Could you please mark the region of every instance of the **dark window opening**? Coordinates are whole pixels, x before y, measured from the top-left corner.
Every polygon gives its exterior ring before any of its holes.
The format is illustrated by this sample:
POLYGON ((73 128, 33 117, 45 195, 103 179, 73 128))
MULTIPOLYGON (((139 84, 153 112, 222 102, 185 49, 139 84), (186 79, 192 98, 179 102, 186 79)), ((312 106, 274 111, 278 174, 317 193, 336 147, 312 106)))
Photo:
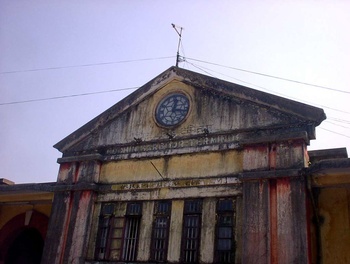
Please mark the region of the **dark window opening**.
POLYGON ((171 207, 171 202, 167 201, 160 201, 155 203, 155 209, 154 220, 153 224, 151 248, 151 260, 159 262, 165 262, 167 257, 168 244, 169 232, 170 219, 171 207))
POLYGON ((131 202, 133 203, 107 203, 102 205, 95 250, 95 258, 99 260, 112 260, 135 261, 137 256, 137 250, 142 210, 142 203, 131 202))
POLYGON ((199 263, 200 236, 201 227, 202 207, 202 200, 186 200, 184 206, 183 232, 182 237, 182 250, 181 255, 182 263, 199 263))
POLYGON ((123 245, 123 250, 122 257, 123 261, 135 261, 137 256, 137 249, 139 237, 140 224, 141 220, 142 208, 141 203, 128 203, 127 208, 125 219, 125 225, 123 245))
POLYGON ((141 203, 128 203, 127 208, 127 210, 126 215, 131 216, 141 216, 142 212, 142 207, 141 203))
POLYGON ((235 257, 234 232, 234 217, 235 219, 234 210, 234 201, 231 199, 220 199, 217 203, 217 213, 216 236, 216 241, 215 246, 216 244, 215 257, 215 263, 234 263, 235 257))
POLYGON ((99 223, 98 234, 96 242, 95 254, 96 258, 101 260, 108 259, 109 257, 109 250, 110 238, 109 240, 110 231, 112 224, 113 220, 114 204, 104 204, 101 209, 101 213, 99 223))

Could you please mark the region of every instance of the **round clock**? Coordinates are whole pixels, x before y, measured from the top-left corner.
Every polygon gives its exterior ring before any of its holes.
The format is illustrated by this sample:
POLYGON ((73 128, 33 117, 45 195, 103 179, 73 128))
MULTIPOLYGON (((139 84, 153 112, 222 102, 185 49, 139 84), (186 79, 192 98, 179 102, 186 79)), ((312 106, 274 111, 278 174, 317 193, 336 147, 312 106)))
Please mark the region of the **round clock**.
POLYGON ((174 93, 167 96, 161 100, 156 109, 156 119, 159 124, 163 126, 167 126, 168 127, 176 125, 180 123, 184 120, 188 113, 189 109, 189 100, 187 96, 183 94, 179 93, 174 93))

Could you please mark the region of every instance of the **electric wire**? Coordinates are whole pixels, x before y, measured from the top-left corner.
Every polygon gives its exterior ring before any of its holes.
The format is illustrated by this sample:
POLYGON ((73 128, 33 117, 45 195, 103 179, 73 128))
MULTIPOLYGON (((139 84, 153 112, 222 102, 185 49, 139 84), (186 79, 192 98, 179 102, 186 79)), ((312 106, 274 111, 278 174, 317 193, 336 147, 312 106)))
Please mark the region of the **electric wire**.
POLYGON ((130 60, 117 61, 107 62, 94 63, 86 64, 75 65, 65 66, 60 66, 43 68, 20 70, 8 71, 0 72, 0 75, 9 74, 19 73, 32 72, 42 71, 55 70, 73 68, 87 67, 98 66, 116 64, 129 63, 145 61, 158 60, 174 58, 176 56, 165 56, 167 57, 149 58, 130 60))
POLYGON ((330 121, 326 120, 324 121, 333 125, 341 127, 346 129, 350 129, 350 127, 344 126, 330 121))
MULTIPOLYGON (((342 136, 349 138, 350 138, 350 136, 344 134, 328 129, 326 129, 322 127, 319 127, 322 129, 328 132, 329 132, 342 136)), ((189 62, 186 60, 184 61, 186 61, 191 65, 196 68, 199 69, 204 72, 211 75, 212 77, 212 74, 211 74, 205 70, 203 68, 207 69, 208 68, 203 67, 199 67, 199 66, 189 62)), ((227 75, 224 75, 228 77, 235 79, 244 83, 248 83, 248 84, 256 86, 261 88, 269 91, 271 91, 263 87, 250 83, 237 79, 227 75)), ((331 123, 335 125, 349 129, 350 129, 350 128, 337 124, 330 122, 331 123)), ((348 123, 347 120, 338 119, 341 120, 336 122, 343 122, 347 124, 348 123)), ((337 111, 346 112, 341 110, 336 109, 332 109, 337 111)), ((208 69, 212 71, 215 72, 214 70, 208 69)), ((282 95, 285 96, 287 95, 282 95)), ((220 74, 222 73, 218 73, 220 74)), ((274 92, 273 90, 272 92, 274 92)), ((298 100, 297 98, 296 100, 298 100)), ((223 75, 225 74, 222 74, 223 75)))
MULTIPOLYGON (((299 101, 303 101, 309 104, 314 104, 309 102, 288 96, 265 88, 261 86, 238 79, 231 76, 220 73, 202 66, 195 65, 187 60, 188 59, 205 63, 237 70, 240 70, 274 78, 275 76, 272 76, 255 72, 250 71, 222 65, 218 64, 195 59, 182 56, 182 61, 189 64, 203 72, 213 77, 216 77, 207 70, 209 70, 220 74, 235 80, 258 87, 269 92, 275 93, 280 95, 286 97, 292 98, 299 101)), ((46 68, 17 71, 0 72, 0 74, 14 73, 35 71, 48 70, 52 70, 68 68, 87 67, 93 66, 113 64, 122 63, 127 63, 143 61, 174 58, 174 56, 167 56, 169 57, 147 58, 145 59, 129 60, 110 62, 89 64, 68 66, 46 68)), ((115 92, 125 90, 136 89, 139 87, 129 87, 131 88, 113 89, 115 90, 101 91, 88 93, 76 94, 45 98, 33 99, 18 101, 0 103, 0 106, 35 102, 68 98, 75 97, 91 95, 104 93, 115 92)), ((350 121, 346 120, 329 117, 333 121, 341 123, 350 124, 350 121)), ((350 114, 350 112, 328 107, 327 106, 319 105, 319 106, 333 110, 345 113, 350 114)), ((181 45, 183 54, 185 55, 182 40, 181 45)), ((301 82, 290 80, 297 83, 307 84, 301 82)), ((283 79, 285 78, 276 77, 278 79, 283 79)), ((320 87, 316 85, 310 85, 318 87, 320 87)))
POLYGON ((186 59, 186 62, 196 68, 209 75, 216 78, 215 76, 207 71, 196 65, 190 62, 189 63, 186 59))
POLYGON ((285 81, 292 82, 309 86, 311 86, 319 88, 333 91, 343 93, 350 94, 350 92, 348 91, 341 90, 319 85, 303 82, 290 79, 276 76, 258 72, 252 71, 234 67, 222 65, 221 64, 209 62, 197 59, 187 57, 186 59, 204 63, 213 65, 226 68, 235 70, 249 73, 267 77, 281 80, 285 81))
MULTIPOLYGON (((42 68, 33 69, 21 70, 8 71, 0 72, 0 75, 9 74, 20 73, 31 72, 51 70, 55 70, 72 68, 87 67, 107 65, 115 64, 128 63, 144 61, 157 60, 174 58, 176 56, 167 56, 165 57, 149 58, 130 60, 117 61, 85 64, 65 66, 61 66, 42 68)), ((342 93, 350 94, 350 92, 348 91, 341 90, 328 87, 299 81, 267 74, 248 70, 220 64, 192 58, 181 56, 183 61, 186 61, 186 59, 204 63, 213 65, 226 68, 249 73, 277 79, 300 84, 316 87, 342 93)), ((182 41, 180 41, 184 55, 185 55, 182 43, 182 41)))
POLYGON ((350 121, 349 120, 341 119, 333 117, 329 117, 327 118, 333 121, 347 124, 350 124, 350 121))
MULTIPOLYGON (((128 87, 130 88, 125 88, 117 89, 102 91, 86 93, 60 96, 44 98, 34 99, 25 100, 21 101, 16 101, 10 102, 0 103, 0 106, 6 105, 10 105, 28 103, 43 101, 54 100, 68 98, 84 96, 99 94, 108 93, 126 90, 134 90, 140 88, 138 87, 128 87)), ((202 71, 214 77, 212 74, 205 70, 203 68, 185 60, 183 61, 202 71)), ((328 132, 336 134, 345 137, 350 138, 350 136, 328 129, 321 127, 319 127, 319 128, 328 132)), ((342 119, 337 118, 329 117, 329 119, 334 120, 332 121, 348 124, 350 124, 350 121, 342 119)), ((230 76, 226 76, 233 79, 259 87, 263 89, 268 90, 266 88, 250 83, 234 78, 230 76)), ((347 127, 341 126, 341 125, 330 122, 328 123, 350 129, 347 127)))
MULTIPOLYGON (((38 102, 43 101, 61 99, 75 97, 91 95, 98 94, 114 92, 126 90, 136 89, 139 87, 131 87, 127 88, 124 88, 104 91, 100 91, 88 93, 76 94, 60 96, 44 98, 24 100, 20 101, 14 101, 10 102, 0 103, 0 106, 9 105, 28 103, 38 102)), ((294 98, 274 91, 267 89, 264 87, 235 78, 231 76, 220 73, 202 66, 195 65, 194 63, 188 62, 185 58, 184 62, 189 64, 207 74, 211 76, 215 77, 214 75, 207 71, 209 70, 220 74, 235 80, 248 84, 255 86, 270 92, 278 94, 282 96, 292 98, 298 101, 303 101, 297 98, 294 98)), ((328 117, 329 119, 334 121, 335 122, 346 124, 350 124, 350 121, 347 120, 330 117, 328 117)), ((350 113, 345 111, 320 105, 322 106, 321 107, 327 108, 332 110, 341 112, 346 113, 350 113)), ((305 102, 309 104, 314 104, 306 101, 303 102, 305 102)))
POLYGON ((350 136, 348 135, 347 135, 337 132, 321 127, 318 127, 321 129, 335 134, 340 135, 345 137, 350 138, 350 136))
POLYGON ((297 101, 302 102, 309 104, 315 105, 320 107, 343 113, 350 114, 350 112, 334 108, 323 105, 317 104, 307 101, 294 97, 284 94, 268 89, 262 86, 258 85, 238 79, 228 75, 221 73, 205 67, 196 65, 192 63, 188 62, 190 64, 194 67, 199 69, 204 72, 212 76, 214 76, 207 71, 203 70, 205 69, 208 70, 237 81, 256 87, 260 88, 271 93, 279 95, 283 97, 292 99, 297 101))
POLYGON ((125 88, 110 90, 94 92, 77 94, 68 95, 52 97, 45 98, 33 99, 18 101, 14 101, 10 102, 0 103, 0 106, 9 105, 19 104, 36 102, 43 101, 54 100, 67 98, 84 96, 100 94, 107 93, 122 91, 129 90, 134 90, 140 87, 128 87, 130 88, 125 88))

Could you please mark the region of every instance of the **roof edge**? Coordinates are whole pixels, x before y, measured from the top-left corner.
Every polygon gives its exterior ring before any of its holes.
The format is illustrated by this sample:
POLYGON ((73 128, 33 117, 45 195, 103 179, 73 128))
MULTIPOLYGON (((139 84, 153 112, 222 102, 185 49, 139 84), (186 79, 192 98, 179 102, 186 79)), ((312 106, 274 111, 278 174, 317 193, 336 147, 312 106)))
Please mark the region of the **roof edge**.
POLYGON ((318 126, 326 117, 323 109, 312 106, 288 99, 240 85, 208 76, 195 72, 172 66, 157 76, 123 99, 115 104, 69 135, 54 145, 53 147, 63 152, 93 132, 105 123, 114 118, 129 107, 143 100, 162 87, 170 80, 177 77, 190 84, 201 88, 213 90, 229 96, 234 96, 238 98, 269 107, 286 113, 295 115, 314 126, 318 126))
POLYGON ((172 66, 136 90, 94 118, 87 123, 76 130, 64 138, 53 146, 53 147, 62 152, 66 149, 78 142, 83 137, 89 134, 100 126, 104 122, 109 120, 113 118, 121 112, 131 105, 136 103, 146 98, 149 94, 153 87, 163 86, 170 77, 175 75, 173 69, 177 67, 172 66), (69 144, 70 140, 74 143, 69 144), (109 117, 105 119, 104 116, 109 117), (111 114, 115 112, 117 114, 111 114))

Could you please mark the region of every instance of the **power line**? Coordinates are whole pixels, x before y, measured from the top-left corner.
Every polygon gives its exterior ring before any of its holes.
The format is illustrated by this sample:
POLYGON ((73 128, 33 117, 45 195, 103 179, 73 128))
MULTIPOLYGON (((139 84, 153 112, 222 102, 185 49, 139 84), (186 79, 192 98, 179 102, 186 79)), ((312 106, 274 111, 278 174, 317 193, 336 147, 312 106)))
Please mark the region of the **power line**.
MULTIPOLYGON (((86 64, 63 66, 52 67, 32 69, 23 70, 19 70, 0 72, 0 75, 19 73, 32 72, 50 70, 55 70, 71 68, 88 67, 106 65, 115 64, 128 63, 144 61, 157 60, 174 58, 174 56, 165 56, 167 57, 149 58, 130 60, 118 61, 106 62, 86 64)), ((350 92, 319 85, 312 84, 285 78, 257 72, 238 68, 205 61, 197 59, 187 57, 183 57, 182 60, 186 62, 186 59, 209 64, 222 67, 231 69, 250 73, 267 77, 296 83, 311 86, 329 90, 343 93, 350 94, 350 92)), ((179 45, 182 44, 180 39, 179 45)), ((195 67, 199 67, 192 65, 195 67)))
POLYGON ((320 129, 333 133, 339 135, 349 138, 350 138, 350 136, 340 133, 327 129, 320 127, 320 129))
POLYGON ((350 124, 350 120, 341 119, 333 117, 327 117, 330 119, 337 122, 350 124))
POLYGON ((216 78, 214 75, 203 69, 205 67, 201 68, 203 67, 199 67, 199 66, 185 60, 185 61, 194 67, 211 76, 216 78))
POLYGON ((343 113, 350 114, 350 112, 334 108, 310 102, 297 98, 287 95, 268 89, 259 85, 254 84, 249 82, 244 81, 233 77, 219 72, 213 70, 202 66, 199 67, 199 66, 185 60, 188 63, 194 67, 212 76, 214 76, 213 75, 203 69, 205 69, 213 72, 227 77, 234 80, 250 85, 260 88, 271 93, 272 93, 288 98, 298 101, 319 106, 320 107, 343 113))
POLYGON ((130 87, 128 88, 124 88, 111 90, 94 92, 78 94, 68 95, 53 97, 46 98, 32 99, 27 100, 17 101, 10 102, 0 103, 0 106, 6 105, 10 105, 19 104, 36 102, 43 101, 54 100, 68 98, 75 97, 92 95, 106 93, 116 92, 118 91, 131 90, 139 88, 140 87, 130 87))
POLYGON ((65 66, 50 67, 44 68, 31 69, 23 70, 18 70, 10 71, 0 72, 0 75, 9 74, 19 73, 32 72, 40 71, 55 70, 71 68, 88 67, 106 65, 116 64, 127 63, 137 62, 144 61, 158 60, 174 58, 174 56, 170 56, 166 57, 150 58, 149 58, 130 60, 117 61, 107 62, 96 63, 86 64, 75 65, 65 66))
POLYGON ((286 78, 280 77, 262 73, 257 72, 243 69, 233 67, 205 61, 187 57, 186 59, 209 64, 222 67, 231 69, 250 73, 267 77, 282 80, 292 82, 305 85, 311 86, 323 89, 339 92, 343 93, 350 94, 350 92, 348 91, 341 90, 323 86, 319 85, 312 84, 294 80, 286 78))
POLYGON ((331 124, 332 124, 336 126, 342 127, 348 129, 350 129, 350 127, 345 126, 338 124, 335 123, 327 120, 324 121, 331 124))
MULTIPOLYGON (((33 99, 18 101, 0 103, 0 106, 5 105, 9 105, 27 103, 43 101, 60 99, 74 97, 84 96, 118 91, 135 89, 139 87, 132 87, 130 88, 125 88, 105 91, 101 91, 88 93, 68 95, 62 96, 45 98, 33 99)), ((115 62, 111 62, 92 64, 78 65, 74 66, 56 67, 39 69, 35 69, 22 71, 4 72, 0 73, 0 74, 9 73, 21 72, 46 70, 57 69, 69 68, 80 67, 85 67, 99 65, 119 63, 125 63, 149 60, 163 59, 170 58, 174 58, 174 56, 169 57, 164 57, 144 59, 130 60, 121 61, 115 62)), ((236 80, 245 83, 258 87, 267 91, 275 93, 280 95, 286 97, 292 98, 299 101, 305 101, 303 102, 314 104, 309 102, 296 98, 291 97, 271 90, 265 88, 261 86, 238 79, 215 71, 202 66, 201 67, 192 63, 188 61, 183 56, 183 61, 188 63, 194 67, 200 70, 209 75, 214 77, 213 75, 204 69, 206 69, 236 80)), ((350 112, 345 111, 325 106, 319 104, 319 106, 333 110, 345 113, 350 114, 350 112)), ((341 120, 334 118, 329 118, 337 122, 346 123, 350 122, 346 120, 341 120)), ((220 66, 225 67, 236 69, 236 68, 221 65, 213 63, 206 62, 206 63, 220 66)), ((205 61, 198 60, 197 61, 203 62, 205 61)), ((195 58, 190 60, 196 60, 195 58)))

